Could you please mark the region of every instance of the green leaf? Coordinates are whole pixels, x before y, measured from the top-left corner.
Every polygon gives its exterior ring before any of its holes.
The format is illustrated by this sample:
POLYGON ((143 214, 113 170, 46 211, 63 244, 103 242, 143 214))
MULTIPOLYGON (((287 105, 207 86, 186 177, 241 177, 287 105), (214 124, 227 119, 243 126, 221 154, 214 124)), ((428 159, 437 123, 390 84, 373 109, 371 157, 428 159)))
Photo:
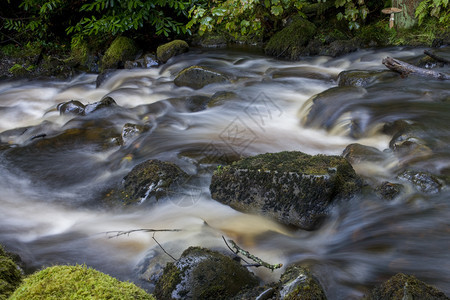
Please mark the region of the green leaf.
POLYGON ((272 6, 271 9, 271 13, 276 16, 278 16, 282 14, 283 12, 283 8, 279 5, 275 6, 272 6))

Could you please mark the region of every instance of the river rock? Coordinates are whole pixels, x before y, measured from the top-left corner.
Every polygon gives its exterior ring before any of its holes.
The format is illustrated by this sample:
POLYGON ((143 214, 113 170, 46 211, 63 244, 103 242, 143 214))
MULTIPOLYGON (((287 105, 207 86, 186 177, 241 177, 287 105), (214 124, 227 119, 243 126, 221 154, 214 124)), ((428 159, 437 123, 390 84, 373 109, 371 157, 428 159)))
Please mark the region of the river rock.
MULTIPOLYGON (((351 106, 355 101, 362 100, 367 93, 366 90, 360 87, 334 87, 336 88, 331 88, 310 98, 304 106, 299 112, 299 117, 303 119, 301 121, 305 126, 310 127, 323 128, 327 130, 331 130, 345 113, 351 112, 351 106)), ((351 121, 348 122, 348 130, 350 131, 350 135, 355 135, 359 133, 360 129, 357 123, 357 118, 351 117, 351 121)))
POLYGON ((122 140, 124 144, 130 143, 128 142, 133 139, 137 136, 149 130, 151 128, 147 125, 141 125, 139 124, 125 123, 122 129, 122 140))
POLYGON ((444 185, 442 181, 435 176, 430 173, 412 170, 407 170, 400 174, 397 178, 405 180, 409 182, 419 191, 426 194, 436 194, 440 192, 444 185))
POLYGON ((143 68, 147 69, 153 67, 157 67, 159 64, 155 55, 151 54, 145 54, 140 58, 136 60, 130 61, 126 61, 123 68, 128 69, 143 68))
POLYGON ((81 101, 75 100, 70 100, 70 101, 58 104, 57 107, 61 115, 68 114, 80 115, 84 115, 85 105, 80 102, 81 101))
POLYGON ((161 45, 157 48, 157 58, 160 62, 165 63, 172 57, 186 52, 189 50, 189 46, 185 41, 181 40, 175 40, 168 43, 161 45))
POLYGON ((228 101, 234 99, 235 99, 239 96, 234 92, 230 91, 219 91, 212 95, 211 99, 208 103, 208 107, 214 107, 219 106, 224 104, 228 101))
POLYGON ((86 115, 98 110, 106 108, 110 108, 118 105, 116 103, 111 97, 106 97, 99 101, 85 105, 80 102, 81 101, 75 100, 70 100, 70 101, 58 104, 57 107, 61 115, 66 114, 82 115, 86 115))
POLYGON ((320 51, 319 55, 325 55, 333 57, 337 57, 346 54, 357 51, 360 46, 360 41, 357 39, 346 40, 348 39, 344 40, 337 40, 330 43, 327 47, 323 47, 320 51))
POLYGON ((135 166, 124 178, 122 185, 123 186, 119 194, 125 204, 132 204, 141 203, 145 201, 150 201, 153 197, 157 200, 162 197, 166 196, 171 187, 180 180, 187 177, 186 173, 173 163, 156 160, 149 160, 135 166))
POLYGON ((354 143, 347 146, 344 150, 342 156, 348 160, 352 164, 356 164, 362 162, 372 162, 381 161, 385 158, 385 154, 376 148, 359 144, 358 143, 354 143))
POLYGON ((155 296, 160 299, 229 299, 247 287, 252 287, 257 285, 258 281, 255 276, 235 260, 218 252, 198 247, 191 247, 184 251, 181 257, 176 262, 167 264, 162 275, 156 284, 155 291, 155 296))
POLYGON ((403 189, 403 185, 397 183, 393 183, 386 181, 382 183, 375 189, 375 191, 378 196, 386 200, 392 200, 400 194, 400 193, 403 189))
POLYGON ((119 36, 111 43, 110 47, 106 50, 105 54, 102 59, 101 64, 101 70, 112 69, 123 67, 125 61, 134 59, 138 51, 138 49, 135 43, 132 39, 126 37, 119 36))
POLYGON ((96 83, 96 88, 101 87, 102 84, 114 75, 116 74, 117 70, 115 69, 106 69, 108 70, 104 70, 97 76, 96 83))
POLYGON ((313 276, 309 270, 303 267, 294 265, 286 269, 280 279, 280 299, 289 300, 306 300, 310 299, 321 300, 325 300, 327 299, 323 290, 323 289, 317 279, 313 276))
POLYGON ((0 244, 0 299, 8 299, 8 298, 20 284, 22 280, 22 274, 20 269, 7 253, 3 249, 0 244))
POLYGON ((198 89, 202 88, 207 85, 215 83, 221 83, 229 81, 226 75, 214 70, 205 67, 197 66, 192 66, 183 70, 178 74, 174 80, 175 85, 180 86, 185 86, 190 87, 194 89, 198 89))
POLYGON ((342 156, 310 155, 294 151, 291 152, 268 153, 251 157, 235 162, 231 165, 219 169, 213 174, 210 189, 212 198, 239 211, 255 213, 271 217, 284 224, 296 226, 303 229, 310 230, 316 228, 319 223, 328 213, 331 207, 338 199, 349 198, 360 190, 362 183, 361 179, 357 176, 350 164, 342 156))
POLYGON ((313 37, 316 31, 316 26, 312 23, 305 19, 298 17, 293 20, 290 24, 280 31, 274 34, 265 47, 265 54, 277 57, 282 57, 293 60, 299 59, 300 56, 305 54, 304 48, 313 37))
POLYGON ((338 79, 338 85, 341 86, 367 87, 372 85, 381 79, 386 78, 392 77, 397 75, 389 71, 377 71, 355 70, 350 70, 348 71, 344 71, 339 74, 338 79))
POLYGON ((364 298, 367 300, 385 300, 398 299, 407 300, 422 299, 445 300, 450 299, 445 294, 434 287, 427 284, 419 280, 414 276, 398 273, 382 284, 378 287, 373 289, 368 297, 364 298))

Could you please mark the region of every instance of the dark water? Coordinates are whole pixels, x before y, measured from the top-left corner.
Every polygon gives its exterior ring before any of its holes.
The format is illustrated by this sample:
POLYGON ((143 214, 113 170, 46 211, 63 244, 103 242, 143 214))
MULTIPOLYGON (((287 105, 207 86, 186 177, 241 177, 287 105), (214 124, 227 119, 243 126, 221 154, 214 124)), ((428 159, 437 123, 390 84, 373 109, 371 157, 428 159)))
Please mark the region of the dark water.
MULTIPOLYGON (((0 137, 3 149, 0 157, 0 243, 20 255, 29 269, 60 263, 84 263, 125 280, 133 280, 140 284, 139 269, 148 250, 159 249, 149 233, 137 233, 110 239, 104 232, 142 228, 180 228, 184 231, 158 233, 156 237, 176 257, 188 246, 223 247, 222 234, 233 238, 254 254, 270 262, 287 264, 297 262, 309 265, 322 283, 329 299, 361 298, 372 287, 398 272, 412 274, 450 294, 450 191, 445 188, 434 194, 421 193, 404 181, 407 191, 393 201, 382 200, 369 192, 338 206, 322 228, 313 232, 288 229, 270 220, 237 212, 212 200, 207 190, 214 165, 204 164, 204 156, 233 157, 295 149, 310 154, 341 154, 346 146, 354 142, 384 150, 388 148, 392 135, 382 133, 381 129, 385 123, 403 119, 418 125, 415 138, 430 148, 413 156, 399 156, 387 151, 385 161, 374 163, 360 163, 353 167, 372 182, 393 181, 400 166, 404 165, 438 174, 448 174, 450 167, 450 126, 448 120, 450 108, 450 83, 415 77, 386 76, 365 88, 337 89, 330 100, 305 124, 312 102, 308 101, 312 96, 336 87, 337 74, 345 70, 387 70, 380 62, 386 55, 416 63, 424 49, 397 49, 363 50, 341 58, 317 57, 294 63, 274 60, 260 55, 231 50, 209 51, 194 51, 176 58, 158 69, 119 71, 99 88, 95 86, 96 75, 84 74, 69 81, 21 81, 0 83, 0 137), (97 204, 111 183, 119 182, 136 164, 149 159, 171 160, 192 176, 193 185, 155 205, 106 209, 97 204), (173 85, 174 76, 184 68, 195 64, 214 68, 228 74, 232 79, 230 83, 210 85, 198 90, 173 85), (70 100, 92 103, 111 96, 119 106, 111 110, 99 111, 85 117, 61 116, 56 109, 57 104, 70 100), (113 138, 126 123, 147 124, 150 130, 128 141, 122 146, 115 145, 113 138), (210 97, 218 92, 227 92, 229 98, 220 104, 198 111, 194 104, 198 96, 210 97), (68 139, 46 145, 47 140, 69 130, 86 130, 82 140, 68 139), (355 134, 355 119, 359 127, 355 134)), ((278 279, 283 270, 273 272, 257 269, 255 273, 268 282, 278 279)))

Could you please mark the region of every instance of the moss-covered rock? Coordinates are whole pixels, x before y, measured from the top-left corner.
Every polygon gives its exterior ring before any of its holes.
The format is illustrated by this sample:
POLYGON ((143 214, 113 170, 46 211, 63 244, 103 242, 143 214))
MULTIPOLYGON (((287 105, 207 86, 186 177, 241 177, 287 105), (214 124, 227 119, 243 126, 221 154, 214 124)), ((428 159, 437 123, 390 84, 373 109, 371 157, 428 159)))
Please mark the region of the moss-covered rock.
POLYGON ((382 284, 378 287, 372 290, 371 294, 364 299, 369 300, 375 300, 408 299, 428 299, 439 300, 450 299, 444 293, 433 287, 419 280, 414 276, 398 273, 382 284))
POLYGON ((187 177, 187 174, 176 165, 169 162, 164 162, 157 160, 148 160, 134 167, 125 177, 123 181, 123 186, 119 194, 125 204, 132 204, 141 203, 145 201, 150 201, 153 197, 157 200, 162 197, 166 196, 172 185, 187 177))
POLYGON ((126 282, 122 282, 110 276, 85 266, 76 265, 78 266, 56 266, 47 268, 29 276, 17 289, 11 297, 12 300, 19 299, 154 299, 154 297, 132 283, 126 282))
POLYGON ((21 282, 22 278, 22 274, 20 270, 13 260, 11 259, 3 249, 0 244, 0 300, 6 300, 14 291, 18 287, 21 282))
POLYGON ((265 48, 265 53, 269 55, 295 60, 304 53, 304 48, 313 37, 316 31, 316 28, 314 24, 302 18, 295 18, 289 25, 277 33, 270 39, 265 48))
POLYGON ((168 43, 162 45, 157 48, 157 58, 160 62, 164 63, 168 61, 171 57, 187 52, 189 50, 189 46, 185 41, 181 40, 175 40, 168 43))
POLYGON ((342 156, 310 155, 294 151, 292 152, 268 153, 251 157, 235 162, 231 166, 227 166, 216 171, 213 175, 210 187, 212 198, 231 207, 240 211, 256 213, 274 218, 283 224, 292 225, 309 230, 314 229, 327 214, 332 205, 336 200, 351 197, 361 189, 361 180, 356 174, 350 164, 342 156))
POLYGON ((326 298, 325 294, 320 284, 317 279, 313 276, 309 270, 303 267, 294 265, 286 269, 280 279, 280 295, 281 299, 290 300, 308 300, 312 299, 317 300, 325 300, 326 298))
POLYGON ((164 270, 163 274, 158 281, 155 288, 155 296, 160 299, 229 299, 245 288, 256 286, 259 282, 247 269, 231 258, 220 253, 206 249, 197 247, 191 247, 184 251, 180 259, 173 263, 168 263, 164 270))
POLYGON ((101 66, 101 71, 108 69, 116 68, 121 66, 125 61, 134 59, 138 50, 138 49, 134 41, 126 37, 119 36, 111 43, 110 47, 106 50, 105 54, 102 59, 101 66))
POLYGON ((183 70, 178 74, 174 80, 175 85, 180 86, 185 86, 190 87, 194 89, 198 89, 202 88, 207 85, 215 83, 222 83, 228 81, 228 77, 224 74, 212 69, 204 67, 198 66, 192 66, 183 70))

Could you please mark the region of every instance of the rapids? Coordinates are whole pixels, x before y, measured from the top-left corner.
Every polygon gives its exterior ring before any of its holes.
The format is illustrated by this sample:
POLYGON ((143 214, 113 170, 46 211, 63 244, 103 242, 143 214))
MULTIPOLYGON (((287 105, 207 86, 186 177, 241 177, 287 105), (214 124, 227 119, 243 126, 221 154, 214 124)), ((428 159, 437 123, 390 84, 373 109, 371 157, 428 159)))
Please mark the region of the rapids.
MULTIPOLYGON (((313 57, 297 62, 286 62, 239 50, 194 50, 172 59, 165 65, 149 69, 120 70, 97 88, 95 74, 82 74, 70 80, 29 80, 0 82, 0 143, 13 145, 0 153, 0 241, 8 250, 19 254, 29 271, 54 264, 85 264, 124 280, 131 280, 144 287, 149 287, 139 276, 144 259, 151 249, 159 249, 150 233, 139 232, 117 237, 106 232, 144 228, 165 229, 184 229, 179 232, 159 232, 154 236, 175 258, 190 245, 224 249, 222 235, 232 238, 252 253, 271 263, 302 263, 311 267, 323 286, 329 299, 359 299, 373 287, 397 272, 412 274, 450 295, 450 192, 446 189, 430 196, 411 189, 390 203, 368 192, 336 207, 333 214, 319 230, 308 232, 287 228, 265 218, 240 213, 211 199, 208 185, 215 166, 206 166, 201 160, 202 154, 221 156, 247 156, 261 153, 294 150, 312 154, 340 154, 350 143, 359 143, 383 150, 388 149, 391 137, 378 130, 384 123, 402 119, 421 121, 424 141, 441 146, 435 155, 422 157, 415 164, 440 173, 448 173, 450 161, 450 126, 448 120, 450 108, 450 83, 420 78, 389 78, 361 91, 361 96, 348 96, 342 104, 327 107, 333 113, 320 116, 329 127, 303 126, 302 120, 309 109, 312 96, 337 86, 336 77, 343 70, 386 70, 380 61, 387 56, 411 61, 423 54, 423 49, 392 48, 375 50, 362 50, 339 58, 313 57), (175 163, 194 178, 192 186, 155 205, 107 209, 98 204, 104 190, 113 182, 119 182, 135 165, 149 159, 158 159, 175 163), (44 134, 51 136, 70 128, 83 128, 90 121, 120 133, 125 123, 148 124, 151 129, 123 145, 103 149, 87 143, 41 149, 23 148, 44 134), (175 86, 172 81, 179 70, 192 65, 207 66, 228 74, 232 79, 229 83, 209 85, 199 90, 175 86), (56 108, 61 101, 78 100, 86 104, 98 101, 108 95, 118 103, 118 108, 81 117, 60 115, 56 108), (183 107, 181 97, 212 96, 217 92, 234 92, 230 99, 220 105, 193 112, 183 107), (359 119, 363 133, 359 138, 349 135, 350 117, 359 119)), ((388 153, 384 164, 362 164, 354 167, 358 172, 379 182, 393 178, 393 167, 401 162, 388 153)), ((259 268, 252 270, 266 282, 278 280, 283 270, 269 271, 259 268)))

